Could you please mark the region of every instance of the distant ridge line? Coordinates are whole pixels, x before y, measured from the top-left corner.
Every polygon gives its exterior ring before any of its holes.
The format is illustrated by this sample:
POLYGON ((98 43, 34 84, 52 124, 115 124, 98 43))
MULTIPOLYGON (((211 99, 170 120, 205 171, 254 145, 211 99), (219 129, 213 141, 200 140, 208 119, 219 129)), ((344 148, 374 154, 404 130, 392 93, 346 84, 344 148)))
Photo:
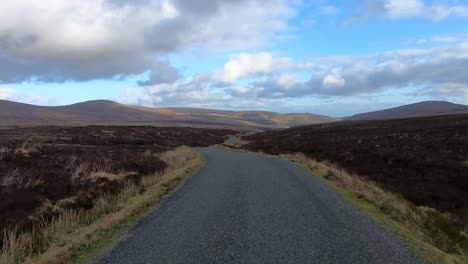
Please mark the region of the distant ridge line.
POLYGON ((61 106, 41 106, 0 100, 0 126, 20 126, 75 125, 138 125, 161 126, 185 126, 215 128, 226 128, 244 130, 262 130, 286 128, 300 125, 332 122, 338 120, 331 117, 306 113, 300 113, 284 114, 267 111, 231 111, 191 108, 155 108, 127 105, 108 100, 95 100, 61 106))

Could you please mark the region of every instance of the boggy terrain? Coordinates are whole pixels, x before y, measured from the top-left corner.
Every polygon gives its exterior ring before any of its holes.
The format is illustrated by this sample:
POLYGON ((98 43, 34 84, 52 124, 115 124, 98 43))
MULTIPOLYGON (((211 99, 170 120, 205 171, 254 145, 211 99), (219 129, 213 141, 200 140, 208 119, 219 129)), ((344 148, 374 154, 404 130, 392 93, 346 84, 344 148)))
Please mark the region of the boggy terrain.
POLYGON ((142 176, 163 171, 167 164, 158 157, 159 153, 184 145, 193 147, 206 146, 223 142, 228 134, 233 134, 235 131, 223 130, 188 128, 123 127, 122 127, 40 127, 36 128, 28 128, 0 130, 0 230, 16 227, 20 229, 29 229, 38 221, 50 219, 65 209, 87 209, 93 206, 93 200, 105 193, 116 193, 127 180, 138 182, 142 176))
POLYGON ((466 224, 468 220, 468 115, 459 115, 378 121, 340 122, 335 123, 298 127, 280 131, 270 131, 243 137, 243 139, 250 142, 244 147, 256 151, 262 151, 273 154, 301 152, 312 158, 322 161, 329 161, 337 164, 347 170, 376 182, 385 189, 401 194, 415 204, 429 206, 445 212, 449 212, 456 216, 466 224))

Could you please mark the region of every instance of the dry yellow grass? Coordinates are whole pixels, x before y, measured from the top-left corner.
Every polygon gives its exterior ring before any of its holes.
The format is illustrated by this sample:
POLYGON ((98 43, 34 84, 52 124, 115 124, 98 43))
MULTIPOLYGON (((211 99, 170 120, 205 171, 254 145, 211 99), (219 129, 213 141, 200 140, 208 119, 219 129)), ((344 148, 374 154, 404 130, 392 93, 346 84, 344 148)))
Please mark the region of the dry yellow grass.
POLYGON ((347 172, 335 164, 324 162, 318 162, 299 153, 282 155, 279 157, 297 162, 317 176, 322 177, 346 199, 369 215, 374 220, 390 228, 394 233, 407 242, 411 248, 433 263, 446 263, 457 264, 468 263, 468 237, 465 228, 455 222, 450 215, 441 213, 432 208, 416 206, 398 194, 392 193, 384 190, 374 183, 347 172))
POLYGON ((168 164, 168 168, 169 170, 173 170, 179 168, 183 166, 189 161, 195 159, 198 154, 197 152, 193 151, 194 150, 188 147, 181 147, 174 151, 169 151, 164 153, 159 156, 159 158, 168 164))
POLYGON ((121 191, 114 195, 104 195, 95 201, 93 209, 86 211, 65 211, 52 222, 44 222, 31 232, 23 233, 12 231, 4 233, 4 244, 0 256, 0 264, 25 263, 66 263, 75 262, 87 257, 92 252, 113 239, 116 234, 145 213, 156 206, 168 195, 184 183, 187 178, 204 165, 204 157, 194 150, 186 147, 182 147, 165 153, 161 156, 168 164, 168 168, 163 175, 148 175, 138 184, 129 181, 121 191))
POLYGON ((35 139, 31 139, 24 141, 21 145, 14 148, 8 148, 4 146, 0 147, 0 157, 7 153, 13 153, 22 155, 27 156, 31 153, 36 151, 41 147, 41 143, 39 143, 39 141, 35 139))
POLYGON ((115 174, 103 171, 98 171, 100 172, 95 172, 91 173, 88 177, 89 179, 94 180, 101 178, 105 178, 111 181, 117 180, 119 181, 132 174, 136 174, 136 172, 130 172, 115 174))
POLYGON ((14 185, 19 189, 31 189, 35 187, 36 186, 43 184, 42 180, 37 178, 27 178, 23 176, 20 174, 18 169, 15 169, 3 175, 3 179, 0 182, 0 186, 5 186, 14 185))

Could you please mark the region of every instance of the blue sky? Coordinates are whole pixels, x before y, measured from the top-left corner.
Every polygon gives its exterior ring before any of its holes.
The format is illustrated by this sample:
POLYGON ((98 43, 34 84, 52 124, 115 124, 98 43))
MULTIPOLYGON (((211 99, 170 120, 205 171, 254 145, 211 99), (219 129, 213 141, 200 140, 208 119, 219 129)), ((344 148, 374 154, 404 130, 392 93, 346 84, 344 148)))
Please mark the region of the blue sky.
POLYGON ((0 3, 0 10, 6 10, 0 18, 0 99, 43 105, 61 105, 96 99, 111 99, 122 103, 158 107, 196 107, 238 110, 262 109, 283 112, 308 112, 337 116, 342 116, 426 100, 447 100, 468 105, 468 5, 466 1, 404 0, 354 1, 213 0, 144 0, 46 1, 18 0, 0 3))

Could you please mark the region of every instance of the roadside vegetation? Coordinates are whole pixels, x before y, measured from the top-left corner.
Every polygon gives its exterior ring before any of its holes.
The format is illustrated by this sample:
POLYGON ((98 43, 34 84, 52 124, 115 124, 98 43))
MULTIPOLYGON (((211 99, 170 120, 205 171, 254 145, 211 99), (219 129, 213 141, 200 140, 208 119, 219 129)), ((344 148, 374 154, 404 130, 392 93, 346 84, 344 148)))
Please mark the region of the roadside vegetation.
POLYGON ((400 238, 406 241, 411 248, 432 263, 442 263, 459 264, 468 263, 468 240, 467 227, 450 215, 443 213, 431 208, 422 206, 416 206, 398 194, 383 190, 378 184, 347 172, 335 164, 327 162, 319 162, 300 153, 298 154, 282 154, 278 157, 296 162, 316 175, 322 178, 337 191, 348 201, 359 208, 377 222, 387 227, 400 238))
POLYGON ((105 195, 110 196, 117 194, 129 184, 139 185, 144 177, 169 170, 168 164, 159 157, 164 152, 183 146, 196 147, 204 147, 223 142, 233 131, 195 128, 157 127, 122 127, 100 126, 78 127, 47 127, 41 126, 0 130, 0 247, 4 244, 4 230, 14 230, 18 233, 32 231, 45 222, 49 222, 70 211, 76 212, 94 209, 97 201, 105 195))
POLYGON ((468 225, 468 167, 466 163, 468 156, 468 115, 452 115, 389 120, 343 122, 297 127, 285 130, 271 131, 242 136, 242 140, 251 141, 243 146, 246 150, 259 151, 275 155, 286 153, 304 153, 307 157, 322 161, 328 161, 338 164, 342 168, 376 183, 385 189, 402 195, 414 204, 430 207, 442 212, 448 212, 468 225))
MULTIPOLYGON (((64 263, 77 262, 88 258, 97 250, 111 241, 136 220, 155 207, 166 197, 173 192, 180 186, 204 164, 204 158, 202 154, 188 147, 181 147, 157 155, 166 164, 166 168, 162 171, 143 176, 139 181, 125 180, 117 192, 104 192, 93 201, 92 208, 85 210, 62 210, 60 214, 50 219, 43 219, 30 230, 24 231, 12 230, 3 232, 3 246, 0 253, 0 264, 25 263, 64 263)), ((86 167, 79 175, 86 173, 89 179, 105 178, 111 181, 126 179, 117 174, 107 171, 104 163, 99 170, 91 170, 86 167)), ((144 155, 152 156, 151 151, 144 155)))

